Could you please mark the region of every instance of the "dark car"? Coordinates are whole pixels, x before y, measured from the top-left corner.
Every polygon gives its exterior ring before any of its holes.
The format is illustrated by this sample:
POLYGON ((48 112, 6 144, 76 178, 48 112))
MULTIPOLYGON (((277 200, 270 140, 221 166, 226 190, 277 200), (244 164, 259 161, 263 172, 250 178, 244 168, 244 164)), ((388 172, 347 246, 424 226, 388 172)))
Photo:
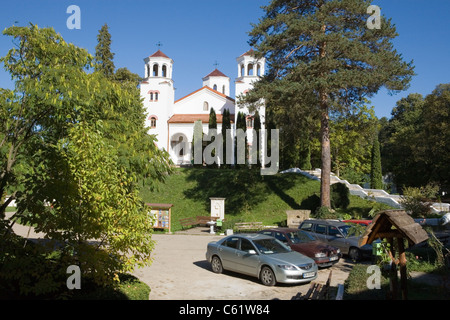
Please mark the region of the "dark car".
POLYGON ((313 259, 319 267, 328 267, 338 262, 341 257, 341 252, 339 248, 330 245, 321 241, 302 230, 291 228, 272 228, 260 231, 259 233, 272 236, 292 248, 291 249, 309 257, 313 259))
POLYGON ((345 223, 341 221, 314 219, 309 219, 303 221, 298 228, 309 233, 321 240, 339 248, 343 254, 348 255, 353 260, 358 261, 365 257, 372 257, 372 246, 368 244, 360 247, 360 235, 354 234, 350 231, 355 227, 350 224, 345 223))

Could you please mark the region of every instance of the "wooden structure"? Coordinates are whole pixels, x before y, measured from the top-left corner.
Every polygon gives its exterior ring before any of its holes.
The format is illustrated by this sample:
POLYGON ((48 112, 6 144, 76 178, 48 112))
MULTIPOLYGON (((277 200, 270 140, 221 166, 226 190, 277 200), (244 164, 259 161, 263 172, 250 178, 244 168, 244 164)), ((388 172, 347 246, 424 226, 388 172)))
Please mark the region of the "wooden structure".
POLYGON ((150 209, 150 215, 152 215, 154 219, 154 221, 153 228, 158 229, 163 229, 168 230, 170 234, 171 232, 171 209, 173 206, 173 204, 155 203, 146 203, 147 207, 148 205, 150 209))
POLYGON ((396 267, 398 264, 400 268, 402 299, 407 299, 407 284, 406 259, 404 241, 406 239, 410 245, 418 244, 428 239, 428 235, 424 229, 417 223, 403 210, 388 210, 381 212, 374 218, 372 222, 367 228, 361 239, 360 245, 371 244, 374 240, 386 238, 390 245, 389 254, 393 262, 390 269, 391 279, 391 289, 392 299, 397 298, 397 271, 396 267), (399 259, 395 259, 394 242, 394 238, 397 242, 398 252, 399 259))
POLYGON ((184 228, 191 227, 199 225, 206 225, 208 222, 213 221, 217 221, 218 219, 218 217, 205 216, 197 216, 195 217, 190 217, 179 219, 179 221, 183 229, 184 228))
POLYGON ((296 296, 293 296, 291 300, 328 300, 329 298, 329 290, 331 282, 332 275, 332 271, 330 271, 327 281, 325 285, 313 282, 311 284, 309 289, 305 295, 302 295, 300 291, 296 296))
POLYGON ((235 228, 238 232, 245 231, 258 231, 262 230, 264 226, 263 226, 262 222, 238 222, 240 223, 235 223, 235 228))

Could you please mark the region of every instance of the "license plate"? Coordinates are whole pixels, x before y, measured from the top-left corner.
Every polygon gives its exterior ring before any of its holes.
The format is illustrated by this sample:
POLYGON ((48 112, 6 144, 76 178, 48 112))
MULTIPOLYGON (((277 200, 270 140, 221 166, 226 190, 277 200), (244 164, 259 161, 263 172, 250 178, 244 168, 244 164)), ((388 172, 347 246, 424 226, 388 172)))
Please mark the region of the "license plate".
POLYGON ((303 276, 305 278, 307 278, 315 276, 315 272, 306 272, 308 273, 304 273, 303 276))
POLYGON ((330 256, 330 261, 334 261, 338 259, 338 257, 336 256, 332 256, 331 258, 330 256))

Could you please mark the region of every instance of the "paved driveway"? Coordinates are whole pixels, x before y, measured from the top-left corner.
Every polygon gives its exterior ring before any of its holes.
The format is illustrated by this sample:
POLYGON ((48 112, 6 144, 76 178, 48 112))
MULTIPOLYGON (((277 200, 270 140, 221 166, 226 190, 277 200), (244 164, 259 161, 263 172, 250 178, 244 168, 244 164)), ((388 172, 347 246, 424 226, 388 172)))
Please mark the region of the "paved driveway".
MULTIPOLYGON (((207 235, 194 235, 176 234, 172 235, 162 234, 154 234, 153 239, 157 242, 153 254, 153 262, 151 266, 135 270, 134 275, 151 287, 150 300, 269 300, 274 299, 289 300, 299 292, 305 293, 309 288, 309 284, 296 285, 278 284, 273 287, 263 286, 258 279, 226 271, 222 274, 216 274, 212 272, 210 266, 205 257, 206 247, 209 242, 219 240, 223 236, 207 235)), ((319 275, 315 282, 326 283, 330 271, 333 271, 331 285, 336 286, 344 283, 353 265, 342 258, 341 261, 333 267, 319 270, 319 275)))

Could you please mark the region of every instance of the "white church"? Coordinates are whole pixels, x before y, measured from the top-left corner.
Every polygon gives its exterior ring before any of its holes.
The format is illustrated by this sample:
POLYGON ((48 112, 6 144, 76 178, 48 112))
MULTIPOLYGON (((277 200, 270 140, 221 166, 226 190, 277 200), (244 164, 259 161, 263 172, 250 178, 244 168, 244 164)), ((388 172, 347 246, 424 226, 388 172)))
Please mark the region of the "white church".
MULTIPOLYGON (((173 67, 174 61, 159 50, 150 56, 144 59, 145 65, 145 77, 140 85, 140 91, 147 114, 147 120, 146 125, 149 129, 149 134, 156 134, 158 147, 167 151, 175 165, 188 165, 192 163, 191 145, 193 137, 194 123, 199 120, 202 122, 203 132, 208 134, 208 126, 210 110, 214 108, 217 120, 217 133, 221 131, 223 110, 228 109, 230 113, 233 138, 236 132, 235 121, 239 111, 245 113, 246 119, 249 145, 253 141, 251 136, 253 124, 253 116, 245 106, 241 106, 237 101, 230 96, 230 78, 217 69, 213 71, 202 79, 202 86, 197 90, 175 101, 173 74, 173 67)), ((237 77, 235 81, 235 98, 252 88, 254 82, 259 80, 265 70, 265 59, 256 59, 253 54, 253 50, 249 50, 237 58, 237 77)), ((265 119, 265 107, 261 107, 259 111, 262 129, 264 129, 265 119)))

